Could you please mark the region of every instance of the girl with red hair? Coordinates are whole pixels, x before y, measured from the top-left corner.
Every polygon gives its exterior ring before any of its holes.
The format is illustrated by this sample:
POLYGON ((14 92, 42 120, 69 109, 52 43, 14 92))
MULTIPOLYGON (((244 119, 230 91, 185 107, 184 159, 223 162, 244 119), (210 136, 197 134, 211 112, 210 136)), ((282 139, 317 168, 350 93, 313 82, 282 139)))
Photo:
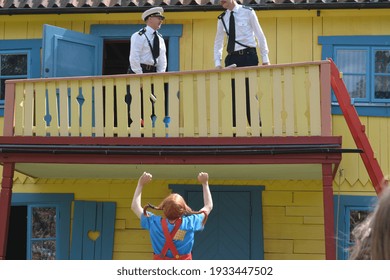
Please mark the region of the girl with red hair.
POLYGON ((202 184, 204 205, 199 211, 193 211, 186 203, 182 196, 175 193, 171 194, 164 199, 158 207, 154 206, 148 203, 143 209, 141 205, 141 199, 143 187, 152 180, 152 174, 144 172, 139 179, 133 198, 131 207, 133 211, 141 221, 141 227, 145 229, 149 230, 152 245, 154 253, 153 259, 158 260, 192 260, 191 252, 194 242, 194 232, 203 230, 205 224, 208 216, 212 209, 213 205, 211 194, 208 183, 208 174, 203 172, 199 173, 198 177, 198 181, 202 184), (158 216, 146 210, 150 208, 163 211, 165 217, 158 216))

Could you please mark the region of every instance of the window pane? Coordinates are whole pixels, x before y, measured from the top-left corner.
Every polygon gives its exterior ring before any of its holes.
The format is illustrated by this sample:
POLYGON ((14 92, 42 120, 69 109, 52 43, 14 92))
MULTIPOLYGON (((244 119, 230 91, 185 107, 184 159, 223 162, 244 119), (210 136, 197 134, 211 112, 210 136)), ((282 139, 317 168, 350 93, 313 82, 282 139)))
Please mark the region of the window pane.
POLYGON ((375 98, 382 99, 390 99, 390 75, 388 76, 375 76, 375 98))
POLYGON ((56 258, 56 242, 54 241, 33 241, 32 244, 32 259, 35 260, 55 260, 56 258))
POLYGON ((366 74, 367 56, 367 51, 365 50, 337 50, 337 63, 339 70, 345 73, 347 73, 366 74))
POLYGON ((379 51, 375 51, 375 73, 390 73, 390 51, 388 50, 377 50, 379 51))
POLYGON ((56 237, 56 208, 52 207, 48 208, 38 208, 36 207, 32 209, 33 221, 32 238, 52 238, 56 237))
POLYGON ((360 75, 344 75, 343 78, 345 84, 350 94, 351 98, 365 98, 366 96, 366 76, 360 75))
POLYGON ((343 72, 343 79, 351 98, 367 98, 366 88, 367 62, 367 57, 368 53, 367 50, 352 50, 354 49, 342 50, 341 49, 336 51, 336 62, 340 71, 343 72))
POLYGON ((0 79, 0 98, 2 101, 5 97, 5 79, 0 79))
POLYGON ((367 217, 370 212, 367 210, 351 210, 350 213, 350 242, 353 242, 352 237, 352 233, 353 229, 367 217))
POLYGON ((2 56, 1 54, 0 64, 1 66, 0 75, 4 76, 9 75, 27 75, 27 54, 3 54, 2 56))

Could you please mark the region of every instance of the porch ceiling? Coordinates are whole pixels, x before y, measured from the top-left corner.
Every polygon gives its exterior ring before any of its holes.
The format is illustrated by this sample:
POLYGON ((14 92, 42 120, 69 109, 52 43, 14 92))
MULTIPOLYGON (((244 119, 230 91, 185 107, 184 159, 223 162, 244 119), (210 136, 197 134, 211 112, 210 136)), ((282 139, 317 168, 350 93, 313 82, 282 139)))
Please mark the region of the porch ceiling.
POLYGON ((213 165, 202 164, 196 165, 161 165, 149 164, 137 165, 115 164, 57 164, 35 163, 18 163, 15 167, 17 171, 35 178, 72 178, 76 179, 87 178, 105 179, 103 178, 118 179, 129 179, 138 178, 143 171, 151 172, 156 179, 194 179, 200 171, 208 172, 213 179, 246 180, 279 180, 290 179, 313 180, 322 178, 322 173, 321 164, 263 164, 239 165, 235 164, 213 165))
POLYGON ((329 137, 292 137, 226 138, 114 138, 108 139, 100 138, 38 137, 0 137, 0 162, 4 164, 8 163, 15 164, 15 170, 23 174, 36 178, 87 178, 120 179, 138 178, 142 171, 151 172, 157 179, 192 179, 201 171, 205 171, 211 174, 214 179, 238 180, 309 179, 322 179, 322 163, 331 164, 335 166, 340 162, 342 153, 349 152, 360 152, 355 150, 341 149, 341 137, 329 137))

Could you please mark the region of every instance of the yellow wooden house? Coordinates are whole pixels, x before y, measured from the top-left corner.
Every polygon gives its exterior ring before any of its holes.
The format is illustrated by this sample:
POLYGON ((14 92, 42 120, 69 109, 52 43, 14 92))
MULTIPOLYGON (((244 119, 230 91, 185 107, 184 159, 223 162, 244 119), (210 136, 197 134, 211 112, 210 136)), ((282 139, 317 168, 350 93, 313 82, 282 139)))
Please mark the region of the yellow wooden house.
POLYGON ((143 203, 157 204, 172 191, 182 194, 194 209, 201 206, 201 188, 196 178, 199 171, 209 172, 214 206, 205 230, 196 235, 193 259, 297 259, 302 260, 347 259, 351 230, 372 208, 380 191, 378 180, 389 172, 390 33, 390 1, 243 1, 255 11, 268 41, 271 65, 233 69, 214 69, 213 46, 218 16, 223 10, 217 1, 164 1, 148 2, 126 1, 0 1, 0 105, 2 182, 0 200, 0 259, 96 259, 145 260, 153 258, 148 232, 142 229, 130 206, 138 178, 144 170, 153 174, 153 182, 144 189, 143 203), (168 70, 162 74, 127 75, 130 36, 144 26, 140 14, 152 6, 163 6, 166 19, 161 29, 168 49, 168 70), (141 118, 140 102, 146 112, 151 109, 149 98, 152 84, 157 94, 156 108, 157 122, 145 117, 143 126, 136 121, 141 118), (345 112, 335 85, 341 82, 347 87, 349 112, 345 112), (250 81, 251 126, 246 122, 245 79, 250 81), (236 126, 232 125, 231 81, 236 79, 236 126), (358 112, 358 121, 350 121, 350 112, 358 112), (142 84, 145 99, 139 98, 142 84), (127 103, 130 88, 133 100, 127 103), (333 71, 333 61, 341 73, 333 71))

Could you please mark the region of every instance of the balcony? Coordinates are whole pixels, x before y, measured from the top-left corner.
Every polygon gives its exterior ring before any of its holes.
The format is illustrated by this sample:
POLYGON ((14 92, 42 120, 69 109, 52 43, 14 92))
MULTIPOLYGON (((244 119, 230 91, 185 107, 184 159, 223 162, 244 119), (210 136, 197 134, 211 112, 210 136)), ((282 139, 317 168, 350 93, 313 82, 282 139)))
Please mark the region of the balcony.
POLYGON ((157 74, 127 75, 46 79, 10 80, 6 83, 6 104, 4 124, 4 136, 79 137, 159 138, 164 137, 265 137, 288 136, 331 136, 330 95, 330 69, 328 61, 303 63, 202 71, 172 72, 157 74), (155 95, 154 110, 155 117, 151 118, 152 104, 150 100, 152 89, 155 95), (250 116, 247 117, 246 86, 249 90, 249 98, 250 116), (232 104, 232 80, 234 80, 236 103, 232 104), (142 106, 145 115, 141 115, 142 106))
POLYGON ((236 178, 257 179, 260 172, 264 179, 319 179, 323 177, 322 164, 328 163, 336 167, 341 159, 341 137, 331 134, 330 61, 313 62, 216 70, 157 73, 150 74, 11 80, 6 81, 4 133, 0 140, 0 160, 4 163, 15 164, 15 170, 35 178, 126 178, 139 176, 139 169, 147 168, 157 176, 166 177, 172 169, 180 167, 180 172, 169 175, 178 178, 188 178, 196 170, 203 168, 213 173, 215 178, 227 178, 231 175, 236 178), (250 115, 247 116, 247 87, 249 92, 250 115), (236 96, 236 102, 232 102, 232 79, 236 96), (155 95, 153 105, 151 101, 152 91, 155 95), (244 164, 245 172, 240 168, 244 164))

